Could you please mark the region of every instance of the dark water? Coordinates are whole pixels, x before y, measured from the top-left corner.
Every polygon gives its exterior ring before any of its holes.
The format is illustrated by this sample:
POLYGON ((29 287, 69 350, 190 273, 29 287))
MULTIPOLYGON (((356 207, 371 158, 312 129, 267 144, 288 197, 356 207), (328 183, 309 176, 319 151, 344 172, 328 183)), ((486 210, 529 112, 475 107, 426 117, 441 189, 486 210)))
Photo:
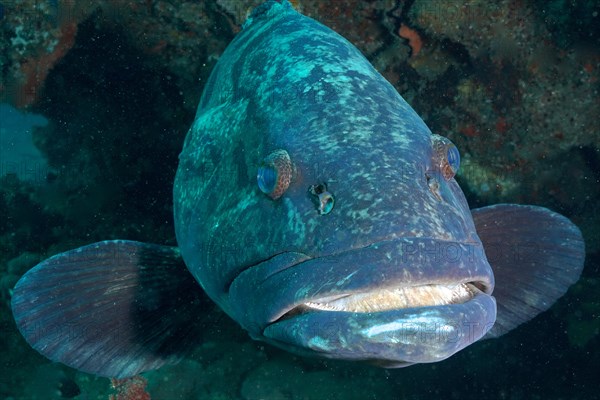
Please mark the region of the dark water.
MULTIPOLYGON (((394 398, 599 399, 597 379, 600 368, 600 126, 599 122, 600 56, 599 6, 594 2, 510 2, 488 5, 471 2, 335 2, 297 1, 303 12, 332 27, 358 46, 424 119, 433 131, 450 137, 460 149, 464 166, 458 179, 472 207, 502 202, 544 205, 569 217, 581 228, 587 245, 586 264, 580 281, 548 311, 501 338, 480 342, 439 363, 391 371, 343 362, 326 362, 300 358, 253 341, 216 308, 209 308, 205 335, 191 357, 180 364, 145 374, 151 398, 177 399, 232 398, 255 399, 379 399, 394 398), (399 34, 401 23, 412 30, 399 34)), ((2 54, 7 70, 18 69, 20 57, 41 58, 45 51, 11 40, 19 36, 32 43, 36 38, 18 33, 16 20, 41 32, 72 23, 77 26, 76 38, 59 60, 39 63, 48 75, 38 72, 35 99, 26 111, 42 115, 49 122, 29 136, 21 133, 20 147, 3 156, 0 183, 0 264, 1 328, 0 396, 5 399, 106 399, 111 392, 109 379, 97 378, 48 361, 31 349, 17 332, 9 309, 11 290, 18 278, 38 261, 62 251, 100 240, 119 238, 174 245, 171 190, 179 152, 205 82, 218 57, 237 30, 249 3, 224 1, 214 4, 148 2, 134 6, 114 2, 99 8, 47 3, 58 10, 71 12, 71 20, 55 13, 53 19, 28 9, 33 3, 0 5, 0 24, 4 24, 2 54)), ((16 104, 24 89, 9 72, 3 72, 3 87, 17 91, 4 100, 16 104)), ((18 130, 5 116, 0 122, 1 139, 18 130)))

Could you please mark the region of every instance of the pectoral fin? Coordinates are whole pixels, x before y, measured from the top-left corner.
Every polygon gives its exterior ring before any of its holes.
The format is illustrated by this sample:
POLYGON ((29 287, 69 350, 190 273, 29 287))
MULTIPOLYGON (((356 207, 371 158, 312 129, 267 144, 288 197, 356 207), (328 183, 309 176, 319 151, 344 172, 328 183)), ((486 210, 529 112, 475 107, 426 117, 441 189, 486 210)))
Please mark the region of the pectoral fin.
POLYGON ((488 260, 493 269, 496 283, 492 294, 497 300, 497 318, 494 326, 484 338, 499 337, 551 307, 556 300, 566 293, 567 289, 578 280, 584 265, 585 253, 584 243, 580 230, 566 217, 542 207, 500 204, 493 206, 472 210, 474 220, 478 234, 483 243, 488 260))
POLYGON ((124 378, 179 360, 196 341, 200 329, 199 318, 207 303, 202 290, 183 263, 177 248, 154 245, 130 241, 104 241, 59 254, 39 264, 26 273, 15 286, 12 301, 12 308, 17 327, 31 346, 48 358, 89 373, 110 377, 124 378))

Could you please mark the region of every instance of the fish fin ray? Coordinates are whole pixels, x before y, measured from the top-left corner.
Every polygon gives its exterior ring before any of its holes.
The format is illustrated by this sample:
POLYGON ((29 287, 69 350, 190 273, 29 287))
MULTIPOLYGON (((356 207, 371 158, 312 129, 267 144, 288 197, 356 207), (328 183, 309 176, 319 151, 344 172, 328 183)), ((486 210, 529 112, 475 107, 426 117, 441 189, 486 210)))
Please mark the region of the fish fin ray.
POLYGON ((500 204, 472 210, 473 217, 478 234, 484 246, 488 260, 493 269, 496 283, 493 295, 497 302, 497 318, 493 327, 484 338, 499 337, 551 307, 556 300, 565 294, 568 288, 578 280, 584 265, 585 253, 585 246, 580 230, 566 217, 542 207, 507 204, 500 204))
POLYGON ((104 241, 62 253, 43 261, 25 274, 15 286, 11 306, 17 326, 29 344, 46 357, 83 371, 102 376, 123 378, 179 361, 192 346, 200 328, 199 309, 206 308, 207 301, 202 290, 185 266, 177 248, 127 241, 104 241))

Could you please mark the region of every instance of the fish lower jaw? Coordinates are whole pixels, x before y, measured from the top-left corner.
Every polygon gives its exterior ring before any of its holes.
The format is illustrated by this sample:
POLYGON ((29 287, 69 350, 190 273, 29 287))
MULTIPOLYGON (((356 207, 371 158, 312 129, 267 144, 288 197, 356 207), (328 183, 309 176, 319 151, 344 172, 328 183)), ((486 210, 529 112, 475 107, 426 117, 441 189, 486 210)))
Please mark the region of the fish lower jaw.
POLYGON ((303 309, 314 310, 337 312, 370 313, 419 307, 438 306, 463 303, 469 301, 479 292, 478 283, 461 283, 457 284, 427 284, 409 287, 390 288, 376 289, 368 292, 338 295, 319 298, 303 303, 303 309))

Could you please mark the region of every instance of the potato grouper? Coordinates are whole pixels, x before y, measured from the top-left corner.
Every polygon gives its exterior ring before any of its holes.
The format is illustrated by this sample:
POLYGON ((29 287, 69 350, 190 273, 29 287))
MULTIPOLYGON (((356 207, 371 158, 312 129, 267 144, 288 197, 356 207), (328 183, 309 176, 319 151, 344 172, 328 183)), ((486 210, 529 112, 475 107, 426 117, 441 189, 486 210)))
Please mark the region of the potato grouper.
POLYGON ((448 139, 432 133, 419 116, 351 43, 327 27, 295 11, 287 1, 268 1, 254 10, 242 30, 223 53, 206 84, 196 116, 185 141, 173 189, 174 217, 178 248, 118 240, 99 242, 54 256, 29 270, 15 286, 11 306, 19 330, 32 347, 50 359, 90 373, 112 377, 127 377, 179 360, 201 340, 203 327, 198 317, 207 311, 204 292, 254 338, 295 353, 335 359, 365 361, 389 368, 441 361, 482 338, 497 337, 549 308, 580 276, 585 254, 581 232, 569 219, 542 207, 502 204, 470 211, 463 193, 454 178, 460 163, 459 151, 448 139))

